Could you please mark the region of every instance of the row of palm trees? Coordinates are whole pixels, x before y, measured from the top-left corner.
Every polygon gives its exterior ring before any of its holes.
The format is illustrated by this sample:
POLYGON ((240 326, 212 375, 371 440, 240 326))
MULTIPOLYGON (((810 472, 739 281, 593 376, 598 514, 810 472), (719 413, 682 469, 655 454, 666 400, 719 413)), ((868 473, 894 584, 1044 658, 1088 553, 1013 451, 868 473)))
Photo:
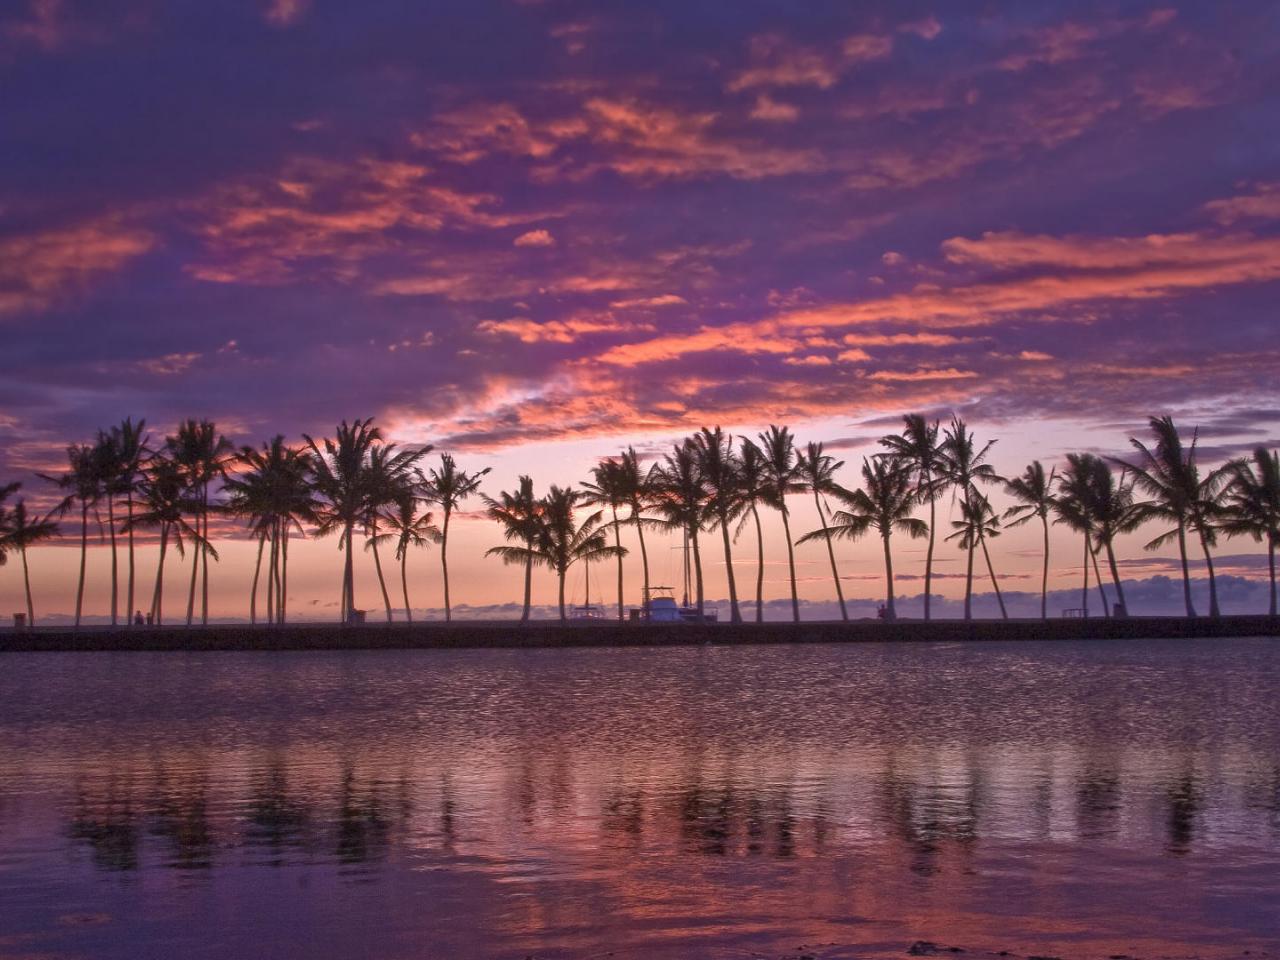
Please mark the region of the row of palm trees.
MULTIPOLYGON (((482 496, 486 515, 500 525, 506 542, 486 553, 524 568, 522 623, 531 617, 533 568, 545 567, 557 576, 560 617, 565 618, 566 575, 576 563, 615 560, 618 617, 625 615, 623 530, 633 530, 640 550, 644 595, 651 589, 646 531, 671 531, 685 538, 690 585, 699 617, 705 611, 702 534, 720 534, 732 621, 743 620, 732 549, 745 529, 756 541, 755 619, 763 620, 765 548, 761 510, 780 514, 787 551, 792 618, 800 620, 793 544, 824 542, 841 617, 849 619, 834 543, 875 534, 882 542, 886 584, 885 617, 897 617, 891 542, 894 535, 926 540, 924 616, 930 620, 939 501, 949 496, 957 514, 944 538, 966 552, 964 617, 971 619, 976 560, 980 553, 1003 617, 1008 613, 988 545, 1006 529, 1038 521, 1044 534, 1041 617, 1048 617, 1049 527, 1061 523, 1082 538, 1081 612, 1088 616, 1091 567, 1105 613, 1128 611, 1114 547, 1115 538, 1152 521, 1167 526, 1146 548, 1178 544, 1187 616, 1197 615, 1191 596, 1188 550, 1196 543, 1207 565, 1211 617, 1220 613, 1212 551, 1220 537, 1251 536, 1268 547, 1271 615, 1276 613, 1275 551, 1280 539, 1280 466, 1275 452, 1259 447, 1252 456, 1202 471, 1195 436, 1185 444, 1171 417, 1150 418, 1151 441, 1132 440, 1134 460, 1072 452, 1060 469, 1032 461, 1018 477, 1002 478, 989 461, 994 439, 981 444, 961 418, 946 424, 910 413, 900 432, 880 439, 882 450, 862 460, 860 487, 846 488, 836 477, 844 466, 815 441, 800 447, 787 427, 773 426, 753 438, 706 427, 679 442, 646 469, 633 447, 599 462, 581 488, 555 486, 537 497, 531 477, 520 476, 516 489, 482 496), (793 540, 788 495, 812 494, 819 526, 793 540), (987 492, 1001 488, 1015 504, 998 515, 987 492), (1110 605, 1098 557, 1105 559, 1117 602, 1110 605), (927 506, 928 521, 914 515, 927 506)), ((22 500, 5 507, 20 485, 0 486, 0 563, 12 551, 22 556, 28 617, 34 620, 26 548, 59 535, 59 518, 78 515, 81 552, 75 618, 81 620, 90 529, 111 543, 111 623, 119 623, 118 541, 124 540, 127 560, 126 619, 136 600, 135 530, 158 532, 160 550, 149 613, 160 623, 167 547, 193 551, 185 622, 199 622, 208 623, 209 558, 218 559, 210 526, 215 517, 240 519, 258 544, 249 605, 251 622, 258 622, 259 594, 265 593, 266 622, 284 623, 287 611, 289 542, 292 535, 336 534, 344 557, 340 610, 344 622, 354 613, 354 550, 358 539, 372 555, 387 619, 393 616, 380 548, 394 548, 406 620, 412 620, 407 564, 411 549, 439 543, 446 620, 451 619, 447 552, 450 521, 462 503, 477 494, 487 470, 466 471, 446 452, 432 468, 423 466, 431 446, 409 448, 388 442, 370 419, 339 424, 333 436, 290 447, 282 437, 237 451, 209 420, 189 420, 154 447, 142 421, 125 420, 88 443, 69 446, 67 471, 45 477, 63 496, 46 516, 33 515, 22 500)))

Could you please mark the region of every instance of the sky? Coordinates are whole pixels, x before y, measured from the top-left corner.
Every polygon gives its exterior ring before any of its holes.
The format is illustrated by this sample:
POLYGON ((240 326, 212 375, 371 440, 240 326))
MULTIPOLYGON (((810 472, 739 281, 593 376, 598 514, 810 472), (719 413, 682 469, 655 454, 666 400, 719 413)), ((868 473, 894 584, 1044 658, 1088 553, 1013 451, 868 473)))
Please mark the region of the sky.
MULTIPOLYGON (((374 416, 392 440, 454 451, 464 466, 492 467, 485 490, 509 489, 520 472, 563 486, 627 443, 648 454, 706 423, 746 436, 781 422, 846 459, 843 482, 908 409, 967 418, 1007 474, 1075 448, 1122 454, 1153 412, 1198 428, 1207 461, 1280 438, 1276 307, 1280 260, 1280 3, 1084 2, 646 3, 227 0, 214 4, 166 0, 5 0, 0 11, 0 474, 42 495, 34 472, 57 469, 65 446, 127 416, 144 417, 158 439, 186 416, 210 417, 237 443, 330 434, 338 420, 374 416)), ((518 600, 519 574, 481 556, 500 536, 482 520, 464 517, 450 555, 455 599, 475 608, 518 600)), ((334 540, 301 544, 291 557, 297 609, 324 616, 336 609, 340 563, 334 540)), ((59 545, 32 552, 39 606, 51 615, 70 609, 76 551, 59 545)), ((216 614, 243 617, 252 548, 228 542, 213 582, 216 614)), ((1038 532, 1009 532, 996 555, 1012 591, 1037 589, 1038 532)), ((849 592, 871 603, 881 587, 875 544, 841 547, 849 592)), ((821 549, 801 549, 802 594, 817 613, 833 596, 821 549)), ((411 558, 415 604, 429 612, 440 600, 434 548, 411 558)), ((1172 575, 1167 556, 1143 554, 1141 533, 1122 545, 1130 577, 1172 575)), ((1054 532, 1053 587, 1067 590, 1080 574, 1069 536, 1054 532)), ((777 523, 768 517, 767 599, 787 594, 777 523)), ((1256 548, 1239 540, 1224 546, 1228 576, 1257 577, 1256 548)), ((916 593, 922 549, 901 544, 901 592, 916 593)), ((88 609, 103 608, 106 552, 94 546, 88 609)), ((0 572, 0 604, 21 608, 13 565, 0 572)), ((742 538, 739 581, 754 582, 751 537, 742 538)), ((362 557, 361 604, 375 606, 368 564, 362 557)), ((711 597, 723 596, 723 563, 709 570, 711 597)), ((553 599, 554 581, 541 576, 538 601, 553 599)), ((796 527, 817 525, 798 500, 796 527)))

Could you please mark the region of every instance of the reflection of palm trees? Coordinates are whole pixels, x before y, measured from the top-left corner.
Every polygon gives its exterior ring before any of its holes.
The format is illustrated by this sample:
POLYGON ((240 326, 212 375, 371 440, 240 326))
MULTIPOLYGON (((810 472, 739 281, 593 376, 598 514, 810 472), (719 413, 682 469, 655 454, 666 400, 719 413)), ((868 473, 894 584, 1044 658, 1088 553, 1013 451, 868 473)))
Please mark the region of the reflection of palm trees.
POLYGON ((376 783, 361 789, 351 768, 344 772, 340 788, 336 829, 335 854, 340 862, 346 864, 363 864, 385 856, 392 825, 383 808, 383 801, 376 783))
POLYGON ((1186 773, 1167 789, 1167 800, 1169 807, 1168 834, 1168 848, 1171 853, 1184 854, 1189 852, 1193 842, 1196 828, 1196 820, 1203 802, 1202 791, 1198 780, 1192 773, 1186 773))
POLYGON ((114 776, 107 781, 105 792, 98 797, 79 789, 68 827, 69 838, 88 845, 94 866, 107 871, 130 871, 139 868, 141 836, 138 813, 134 806, 127 786, 122 789, 114 776))
POLYGON ((904 417, 903 434, 886 436, 879 442, 888 449, 888 454, 906 464, 915 474, 917 495, 920 500, 928 502, 930 512, 928 524, 929 538, 926 557, 924 608, 924 620, 931 619, 931 592, 932 570, 936 531, 936 502, 939 492, 934 480, 942 469, 941 452, 938 441, 939 421, 930 424, 921 414, 909 414, 904 417))
POLYGON ((1006 510, 1004 518, 1009 528, 1024 525, 1033 518, 1039 518, 1042 524, 1043 540, 1043 561, 1041 619, 1047 619, 1047 589, 1049 573, 1049 514, 1053 507, 1056 469, 1051 469, 1047 477, 1043 465, 1037 460, 1028 465, 1021 477, 1009 479, 1005 484, 1005 491, 1018 502, 1006 510))
POLYGON ((291 795, 288 787, 285 764, 276 757, 251 789, 248 805, 248 826, 245 832, 245 843, 251 847, 264 847, 269 853, 268 863, 273 866, 281 866, 286 862, 285 851, 308 846, 313 817, 310 806, 304 799, 291 795))

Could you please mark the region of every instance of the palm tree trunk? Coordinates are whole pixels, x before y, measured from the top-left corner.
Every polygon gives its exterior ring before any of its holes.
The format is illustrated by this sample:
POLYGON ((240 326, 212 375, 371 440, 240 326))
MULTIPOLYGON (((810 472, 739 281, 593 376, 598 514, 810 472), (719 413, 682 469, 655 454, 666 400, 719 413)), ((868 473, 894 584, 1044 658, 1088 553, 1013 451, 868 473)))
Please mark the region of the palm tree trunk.
POLYGON ((1001 613, 1002 619, 1008 620, 1008 615, 993 567, 985 537, 981 541, 985 560, 997 599, 1001 613))
POLYGON ((1268 540, 1268 551, 1270 582, 1270 597, 1269 614, 1274 618, 1277 614, 1277 591, 1276 568, 1276 539, 1273 535, 1268 540))
POLYGON ((193 564, 190 581, 187 611, 186 616, 186 626, 192 626, 194 617, 196 589, 200 564, 200 551, 201 547, 200 532, 200 519, 198 514, 195 519, 195 536, 193 540, 193 564))
POLYGON ((279 588, 277 607, 277 614, 278 622, 283 625, 286 621, 287 603, 287 567, 289 535, 289 522, 287 518, 279 521, 280 527, 279 588))
POLYGON ((531 610, 531 593, 533 558, 532 553, 534 540, 528 539, 525 547, 528 552, 526 556, 524 576, 524 592, 521 624, 529 622, 531 610))
MULTIPOLYGON (((208 625, 209 590, 208 573, 209 552, 202 547, 199 555, 201 559, 202 598, 201 609, 202 625, 208 625)), ((204 544, 209 544, 209 515, 208 482, 202 485, 202 502, 201 506, 204 544)))
POLYGON ((751 510, 757 534, 758 562, 758 567, 756 587, 756 623, 763 623, 763 595, 764 563, 763 540, 762 529, 756 504, 752 501, 751 510))
POLYGON ((565 604, 565 581, 566 571, 563 567, 558 570, 558 595, 559 617, 560 621, 564 623, 567 619, 565 604))
MULTIPOLYGON (((28 622, 29 626, 34 627, 35 621, 28 565, 26 547, 24 543, 20 548, 23 570, 28 622)), ((1274 567, 1273 569, 1273 595, 1274 593, 1274 567)), ((1273 598, 1273 615, 1274 613, 1274 596, 1273 598)))
POLYGON ((164 566, 169 532, 169 524, 162 522, 160 544, 156 578, 152 604, 153 623, 159 626, 162 622, 162 610, 164 566))
POLYGON ((619 551, 617 559, 617 582, 618 604, 618 616, 620 622, 624 620, 624 586, 623 559, 621 554, 620 533, 616 507, 611 507, 615 544, 619 551))
POLYGON ((133 616, 135 599, 135 573, 134 534, 132 522, 132 507, 133 477, 131 475, 126 500, 127 520, 126 518, 127 538, 128 564, 127 605, 126 610, 129 623, 132 624, 134 620, 133 616))
POLYGON ((1049 572, 1049 527, 1047 517, 1042 515, 1043 535, 1043 561, 1041 619, 1047 621, 1047 587, 1049 572))
POLYGON ((697 528, 693 527, 690 531, 690 536, 694 559, 696 604, 697 615, 700 621, 704 618, 704 608, 705 604, 703 576, 700 555, 700 550, 697 533, 697 528))
POLYGON ((931 583, 936 527, 936 497, 931 487, 931 477, 929 472, 925 470, 923 477, 926 489, 929 493, 930 514, 929 525, 929 534, 926 558, 925 592, 924 601, 924 619, 927 621, 931 619, 931 583))
POLYGON ((818 491, 815 487, 814 493, 815 501, 823 531, 829 557, 834 582, 843 621, 848 621, 848 616, 835 558, 833 544, 818 491))
POLYGON ((448 531, 451 511, 445 508, 441 539, 441 559, 445 615, 446 622, 451 622, 451 612, 447 558, 448 531))
POLYGON ((896 610, 894 592, 894 579, 889 536, 886 534, 882 536, 885 563, 887 599, 886 606, 886 619, 890 621, 896 620, 896 610))
POLYGON ((75 614, 75 627, 79 629, 81 622, 83 596, 85 583, 87 558, 88 500, 82 500, 82 521, 81 554, 75 614))
POLYGON ((111 622, 113 627, 118 625, 118 565, 116 527, 114 517, 114 496, 109 493, 107 498, 108 512, 108 524, 110 540, 111 558, 111 622))
POLYGON ((411 609, 407 584, 407 567, 408 543, 402 545, 400 558, 402 589, 407 624, 411 624, 412 620, 411 609))
POLYGON ((790 533, 788 511, 784 504, 781 509, 784 531, 787 546, 793 622, 800 622, 797 585, 797 578, 794 557, 794 547, 790 533))
POLYGON ((278 562, 278 529, 273 523, 270 529, 270 549, 268 555, 266 618, 269 624, 275 624, 277 617, 277 606, 278 580, 276 574, 278 562))
POLYGON ((1092 560, 1094 573, 1102 603, 1103 608, 1104 618, 1111 618, 1111 611, 1109 601, 1100 571, 1096 551, 1091 548, 1090 552, 1092 560))
POLYGON ((1128 617, 1127 602, 1123 590, 1122 582, 1119 576, 1118 567, 1111 540, 1109 538, 1106 543, 1107 554, 1110 570, 1117 593, 1120 616, 1128 617))
POLYGON ((742 619, 737 597, 736 582, 732 562, 730 540, 728 530, 728 519, 726 513, 721 513, 720 520, 725 558, 728 585, 731 607, 731 623, 740 623, 742 619))
POLYGON ((250 601, 250 617, 251 625, 256 625, 256 602, 266 535, 264 531, 259 534, 254 576, 252 581, 250 601))
POLYGON ((348 522, 346 526, 345 542, 344 591, 344 620, 350 620, 355 610, 354 599, 353 550, 353 522, 348 522))
POLYGON ((642 559, 643 577, 643 600, 647 601, 649 596, 650 584, 649 569, 646 545, 643 533, 643 524, 640 518, 640 510, 632 505, 632 517, 636 523, 642 559))
POLYGON ((1089 564, 1090 550, 1089 534, 1087 531, 1084 535, 1084 552, 1083 563, 1084 577, 1082 589, 1082 611, 1083 617, 1087 619, 1089 615, 1088 610, 1089 564))
POLYGON ((1210 617, 1215 618, 1221 616, 1216 585, 1216 576, 1208 541, 1202 529, 1200 530, 1200 539, 1207 566, 1210 591, 1210 617))
POLYGON ((964 607, 964 618, 967 622, 972 619, 972 593, 973 569, 975 546, 974 538, 970 537, 968 549, 967 560, 966 589, 964 607))
POLYGON ((1183 578, 1185 608, 1187 617, 1196 617, 1197 615, 1192 598, 1186 545, 1185 528, 1183 524, 1179 522, 1178 531, 1178 540, 1183 578))
POLYGON ((392 614, 390 601, 382 569, 376 537, 376 524, 370 528, 372 536, 371 543, 375 563, 375 567, 383 598, 387 623, 392 623, 392 614))

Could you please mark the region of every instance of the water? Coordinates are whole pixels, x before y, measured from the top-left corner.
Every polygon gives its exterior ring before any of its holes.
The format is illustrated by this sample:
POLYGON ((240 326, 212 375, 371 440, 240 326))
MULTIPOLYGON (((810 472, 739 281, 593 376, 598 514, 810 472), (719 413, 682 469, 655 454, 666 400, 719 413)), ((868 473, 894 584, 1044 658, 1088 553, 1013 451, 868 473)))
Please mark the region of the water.
POLYGON ((234 654, 11 654, 0 657, 0 958, 598 958, 900 957, 918 939, 964 948, 971 955, 1276 957, 1280 940, 1280 644, 1240 641, 234 654))

